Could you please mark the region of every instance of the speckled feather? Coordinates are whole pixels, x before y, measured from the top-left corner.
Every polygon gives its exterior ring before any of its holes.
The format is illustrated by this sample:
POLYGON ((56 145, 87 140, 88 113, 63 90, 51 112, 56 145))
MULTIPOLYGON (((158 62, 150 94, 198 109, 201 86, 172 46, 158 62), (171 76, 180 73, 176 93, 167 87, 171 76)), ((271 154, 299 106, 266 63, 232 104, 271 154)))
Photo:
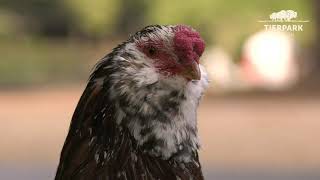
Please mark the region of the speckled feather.
POLYGON ((200 81, 185 82, 178 77, 164 80, 159 77, 152 66, 142 54, 138 52, 134 44, 138 40, 155 36, 170 36, 171 31, 174 26, 162 26, 156 25, 147 27, 130 37, 128 41, 121 44, 99 62, 94 69, 87 86, 78 104, 72 119, 68 135, 62 151, 55 180, 74 179, 104 179, 108 180, 119 179, 127 180, 157 179, 172 180, 176 179, 187 180, 199 180, 203 179, 197 151, 199 147, 196 122, 196 110, 201 96, 208 83, 205 71, 201 68, 202 76, 200 81))

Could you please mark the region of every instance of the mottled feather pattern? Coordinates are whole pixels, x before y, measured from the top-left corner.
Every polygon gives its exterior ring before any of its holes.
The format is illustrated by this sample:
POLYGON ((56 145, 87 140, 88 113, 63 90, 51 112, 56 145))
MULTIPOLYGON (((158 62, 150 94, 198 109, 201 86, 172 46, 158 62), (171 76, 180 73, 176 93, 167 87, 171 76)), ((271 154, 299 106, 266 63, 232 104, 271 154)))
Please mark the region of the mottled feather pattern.
POLYGON ((200 145, 198 141, 196 119, 196 110, 201 96, 208 83, 205 71, 201 66, 202 80, 187 82, 178 77, 163 80, 149 61, 143 60, 147 58, 136 49, 135 42, 140 39, 152 36, 160 36, 167 32, 169 37, 173 26, 162 26, 156 25, 147 27, 132 36, 125 42, 116 47, 113 51, 97 63, 91 75, 87 86, 77 106, 71 122, 69 132, 62 151, 59 165, 55 180, 74 179, 99 179, 110 180, 117 179, 140 180, 144 179, 149 180, 155 179, 172 180, 176 179, 187 180, 199 180, 203 179, 197 151, 200 145))

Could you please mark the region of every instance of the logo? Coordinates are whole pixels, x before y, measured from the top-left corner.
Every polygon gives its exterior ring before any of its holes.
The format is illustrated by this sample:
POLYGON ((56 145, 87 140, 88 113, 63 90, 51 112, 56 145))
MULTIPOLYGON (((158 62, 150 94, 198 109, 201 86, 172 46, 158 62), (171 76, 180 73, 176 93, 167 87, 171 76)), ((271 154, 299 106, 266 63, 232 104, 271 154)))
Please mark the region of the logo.
POLYGON ((298 12, 297 12, 293 10, 282 10, 278 12, 274 12, 269 15, 269 20, 262 20, 257 22, 264 23, 265 23, 264 26, 265 30, 278 31, 283 31, 292 33, 295 32, 303 31, 304 24, 302 24, 310 21, 306 20, 298 20, 298 12))

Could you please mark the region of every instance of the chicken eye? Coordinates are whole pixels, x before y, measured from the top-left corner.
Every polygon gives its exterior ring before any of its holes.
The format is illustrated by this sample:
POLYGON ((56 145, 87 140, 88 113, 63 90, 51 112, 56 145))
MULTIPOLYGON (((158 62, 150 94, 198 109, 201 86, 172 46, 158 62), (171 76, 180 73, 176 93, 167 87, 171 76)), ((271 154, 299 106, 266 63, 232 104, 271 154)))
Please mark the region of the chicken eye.
POLYGON ((150 47, 149 47, 148 51, 149 55, 153 56, 154 55, 156 54, 156 48, 152 46, 150 47))

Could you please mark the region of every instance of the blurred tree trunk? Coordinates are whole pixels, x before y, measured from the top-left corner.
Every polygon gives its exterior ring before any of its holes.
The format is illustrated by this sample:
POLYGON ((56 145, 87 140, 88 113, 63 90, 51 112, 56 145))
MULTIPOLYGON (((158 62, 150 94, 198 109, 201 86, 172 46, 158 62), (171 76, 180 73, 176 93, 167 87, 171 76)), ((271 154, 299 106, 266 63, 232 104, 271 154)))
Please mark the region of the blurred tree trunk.
POLYGON ((320 42, 320 0, 315 0, 311 1, 312 5, 314 18, 315 24, 315 44, 314 43, 312 50, 311 48, 310 55, 311 59, 308 59, 311 64, 311 70, 310 74, 307 75, 306 79, 302 81, 299 87, 304 90, 316 92, 320 92, 320 42))
POLYGON ((306 92, 310 95, 311 91, 319 95, 320 89, 320 0, 314 0, 310 1, 313 12, 312 14, 314 18, 312 20, 314 21, 315 25, 315 39, 314 43, 311 47, 310 50, 305 51, 308 53, 305 57, 308 57, 306 67, 307 67, 306 71, 307 73, 303 80, 298 84, 297 89, 299 91, 306 92))
POLYGON ((318 0, 314 0, 313 2, 315 15, 316 25, 316 36, 315 52, 315 64, 316 66, 314 70, 315 70, 315 75, 319 82, 320 80, 320 1, 318 0))

